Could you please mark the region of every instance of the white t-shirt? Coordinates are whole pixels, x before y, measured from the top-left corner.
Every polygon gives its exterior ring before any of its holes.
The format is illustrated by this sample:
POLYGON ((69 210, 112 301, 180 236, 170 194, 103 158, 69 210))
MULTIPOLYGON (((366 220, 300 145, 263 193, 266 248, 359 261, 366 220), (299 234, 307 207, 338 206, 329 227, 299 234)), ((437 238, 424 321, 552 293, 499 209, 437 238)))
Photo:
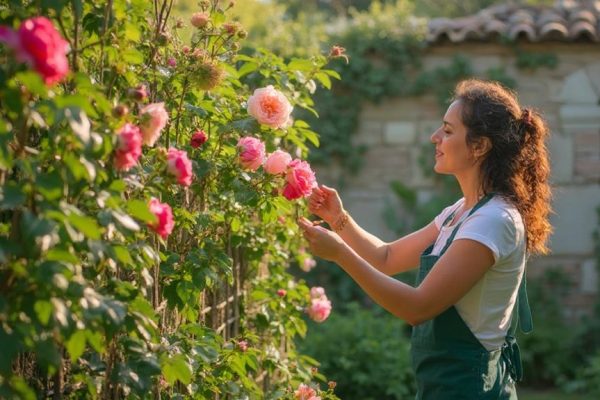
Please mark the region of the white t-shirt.
MULTIPOLYGON (((483 244, 492 251, 495 262, 476 285, 461 299, 454 306, 474 335, 486 349, 493 350, 502 346, 511 321, 511 315, 517 298, 518 290, 525 269, 526 251, 525 228, 520 214, 515 206, 497 195, 468 217, 471 209, 465 211, 460 217, 459 221, 449 221, 447 225, 441 229, 432 252, 435 256, 441 252, 457 223, 463 222, 453 240, 470 239, 483 244)), ((453 211, 461 209, 465 198, 461 198, 455 204, 444 209, 434 220, 438 230, 446 219, 453 211)))

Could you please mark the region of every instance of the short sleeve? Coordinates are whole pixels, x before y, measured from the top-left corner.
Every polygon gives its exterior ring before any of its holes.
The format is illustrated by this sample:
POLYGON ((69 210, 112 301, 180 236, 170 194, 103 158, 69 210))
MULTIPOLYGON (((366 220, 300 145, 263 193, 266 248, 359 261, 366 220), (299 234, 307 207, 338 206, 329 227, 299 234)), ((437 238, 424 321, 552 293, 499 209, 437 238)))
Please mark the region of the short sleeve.
POLYGON ((470 239, 478 242, 489 248, 493 252, 495 262, 506 257, 512 253, 516 248, 521 236, 517 227, 517 223, 511 214, 506 210, 494 208, 487 209, 483 207, 464 220, 454 239, 470 239))
POLYGON ((449 215, 455 210, 456 210, 459 205, 463 200, 462 198, 458 200, 458 201, 442 210, 443 211, 434 218, 434 222, 438 230, 440 230, 444 222, 449 215))

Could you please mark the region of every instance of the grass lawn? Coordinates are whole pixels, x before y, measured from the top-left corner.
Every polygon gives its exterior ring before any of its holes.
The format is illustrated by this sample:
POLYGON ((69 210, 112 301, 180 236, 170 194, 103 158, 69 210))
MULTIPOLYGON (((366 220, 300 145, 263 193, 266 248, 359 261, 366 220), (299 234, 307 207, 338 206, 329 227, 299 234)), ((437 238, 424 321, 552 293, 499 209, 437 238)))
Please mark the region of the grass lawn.
POLYGON ((519 400, 586 400, 590 398, 585 395, 565 394, 557 390, 541 390, 521 389, 517 391, 519 400))

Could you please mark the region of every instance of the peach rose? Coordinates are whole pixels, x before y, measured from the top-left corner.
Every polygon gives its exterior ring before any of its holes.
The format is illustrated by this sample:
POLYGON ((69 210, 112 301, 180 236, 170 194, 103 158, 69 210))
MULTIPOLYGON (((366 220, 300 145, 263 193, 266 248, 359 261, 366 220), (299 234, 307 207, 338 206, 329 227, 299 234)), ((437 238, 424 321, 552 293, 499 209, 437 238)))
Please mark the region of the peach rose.
POLYGON ((4 26, 0 26, 0 42, 6 43, 15 53, 17 60, 28 64, 40 74, 47 85, 53 84, 63 79, 69 71, 68 59, 66 55, 69 49, 68 42, 64 40, 60 34, 49 19, 45 17, 35 17, 23 21, 17 31, 4 26))
POLYGON ((167 170, 171 175, 175 176, 179 184, 183 186, 188 186, 191 184, 193 175, 192 170, 192 163, 188 158, 186 152, 182 150, 178 150, 174 148, 169 148, 167 155, 167 170))
POLYGON ((150 200, 149 207, 150 211, 156 216, 157 220, 156 224, 151 224, 150 228, 160 235, 165 240, 171 233, 174 227, 174 221, 172 211, 170 206, 166 203, 161 203, 157 198, 153 198, 150 200))
POLYGON ((297 390, 294 392, 295 400, 320 400, 320 397, 316 396, 316 391, 311 387, 305 384, 300 384, 297 390))
POLYGON ((115 151, 115 167, 119 170, 128 170, 136 164, 142 152, 142 137, 139 128, 133 124, 127 123, 122 127, 118 133, 118 145, 115 151))
POLYGON ((143 137, 143 144, 152 147, 158 139, 169 118, 168 114, 164 107, 164 102, 153 103, 143 107, 140 111, 141 122, 140 126, 143 137))
POLYGON ((248 104, 247 109, 249 114, 256 118, 258 122, 273 128, 280 128, 286 126, 293 108, 285 96, 280 92, 274 89, 272 85, 266 86, 268 87, 256 89, 253 94, 248 100, 248 104))
POLYGON ((192 15, 192 16, 190 20, 191 24, 195 27, 198 28, 202 28, 206 26, 209 21, 210 17, 208 13, 204 12, 197 12, 192 15))
POLYGON ((316 185, 316 179, 314 173, 307 162, 296 159, 288 164, 288 171, 286 177, 286 186, 284 187, 283 194, 286 199, 291 200, 309 196, 312 192, 313 187, 316 185))
POLYGON ((237 146, 240 150, 239 155, 239 161, 243 168, 255 171, 263 164, 265 156, 265 146, 263 142, 256 138, 252 137, 243 137, 238 142, 237 146))
POLYGON ((265 163, 264 167, 266 172, 270 174, 280 174, 286 171, 287 167, 292 160, 292 157, 286 152, 281 150, 277 150, 270 154, 265 163))

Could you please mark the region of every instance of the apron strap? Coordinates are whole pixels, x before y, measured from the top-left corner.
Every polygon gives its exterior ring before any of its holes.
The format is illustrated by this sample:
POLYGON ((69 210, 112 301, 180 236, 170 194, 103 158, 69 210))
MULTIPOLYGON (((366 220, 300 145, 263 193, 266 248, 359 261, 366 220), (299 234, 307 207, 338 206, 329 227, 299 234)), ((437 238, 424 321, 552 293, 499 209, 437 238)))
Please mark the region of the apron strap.
MULTIPOLYGON (((490 200, 494 195, 494 193, 489 193, 481 199, 478 202, 471 210, 467 216, 467 218, 473 214, 477 210, 490 200)), ((463 219, 455 228, 450 236, 447 240, 445 246, 439 254, 441 255, 446 252, 446 251, 451 244, 462 223, 465 220, 463 219)))
POLYGON ((520 350, 515 337, 519 324, 523 333, 530 333, 533 329, 532 316, 527 294, 526 285, 526 271, 524 271, 522 281, 519 287, 516 303, 512 314, 511 323, 505 342, 502 349, 502 356, 506 363, 509 372, 512 378, 517 382, 523 380, 523 371, 520 350))

